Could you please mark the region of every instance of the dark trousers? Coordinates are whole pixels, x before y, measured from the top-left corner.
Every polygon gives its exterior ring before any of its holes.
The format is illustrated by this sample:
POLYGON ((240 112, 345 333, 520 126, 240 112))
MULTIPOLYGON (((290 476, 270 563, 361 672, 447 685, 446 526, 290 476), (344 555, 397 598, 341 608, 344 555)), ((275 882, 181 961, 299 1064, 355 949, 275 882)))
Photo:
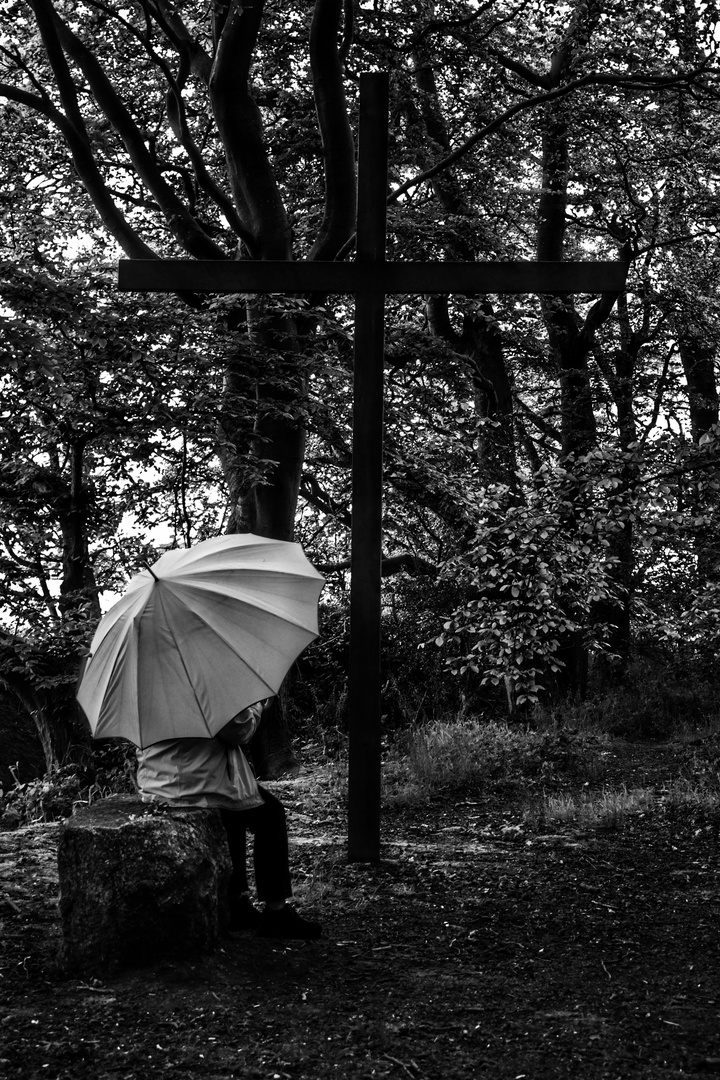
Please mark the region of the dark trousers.
POLYGON ((248 890, 247 866, 246 861, 247 829, 254 833, 253 857, 257 898, 264 902, 280 901, 290 897, 292 893, 289 865, 288 838, 285 811, 281 802, 268 791, 259 787, 264 805, 246 810, 221 810, 221 817, 226 830, 232 865, 230 892, 235 896, 248 890))

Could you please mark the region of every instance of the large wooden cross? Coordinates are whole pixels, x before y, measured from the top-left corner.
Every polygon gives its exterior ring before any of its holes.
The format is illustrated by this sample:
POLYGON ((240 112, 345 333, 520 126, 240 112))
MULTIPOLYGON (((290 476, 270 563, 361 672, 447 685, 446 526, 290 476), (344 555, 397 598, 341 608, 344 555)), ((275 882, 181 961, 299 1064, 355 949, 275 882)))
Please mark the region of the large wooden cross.
POLYGON ((388 76, 384 73, 365 73, 360 79, 360 102, 356 257, 354 262, 308 262, 157 260, 121 260, 118 285, 122 290, 227 293, 334 293, 355 295, 349 706, 348 856, 351 861, 378 862, 380 855, 381 712, 381 608, 384 304, 386 293, 422 294, 539 293, 621 293, 624 287, 626 268, 624 262, 471 262, 385 262, 386 232, 388 113, 388 76))

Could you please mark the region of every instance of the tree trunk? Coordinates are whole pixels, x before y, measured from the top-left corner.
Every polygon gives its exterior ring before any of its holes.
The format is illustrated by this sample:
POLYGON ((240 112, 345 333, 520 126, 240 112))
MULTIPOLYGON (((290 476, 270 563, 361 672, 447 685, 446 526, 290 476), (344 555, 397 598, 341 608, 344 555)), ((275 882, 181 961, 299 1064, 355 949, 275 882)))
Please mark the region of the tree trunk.
POLYGON ((624 680, 630 656, 630 621, 635 563, 633 540, 633 519, 631 513, 634 492, 640 478, 640 467, 634 456, 633 448, 637 442, 637 424, 634 409, 634 384, 639 352, 648 339, 650 306, 648 301, 645 305, 642 328, 635 333, 631 329, 625 296, 619 299, 620 346, 615 355, 612 367, 602 364, 617 413, 619 441, 623 460, 615 499, 626 498, 628 513, 616 531, 610 534, 608 554, 618 560, 612 574, 620 595, 620 605, 601 603, 595 607, 596 618, 612 627, 608 643, 611 658, 601 654, 596 660, 594 670, 600 685, 616 685, 624 680))
MULTIPOLYGON (((596 331, 609 316, 616 297, 607 293, 595 303, 583 320, 569 294, 541 297, 541 305, 551 353, 559 378, 561 417, 561 463, 568 473, 566 500, 568 508, 566 527, 574 531, 580 508, 581 488, 572 475, 576 460, 595 448, 597 437, 589 364, 596 331)), ((564 258, 567 197, 570 157, 568 106, 564 101, 546 104, 542 130, 542 175, 537 228, 537 257, 539 261, 560 261, 564 258)), ((588 42, 599 17, 600 5, 593 3, 579 3, 557 48, 547 77, 550 84, 556 86, 572 75, 574 55, 578 47, 588 42)), ((557 655, 564 666, 558 681, 561 691, 583 696, 587 688, 588 656, 578 634, 572 634, 562 645, 557 655)))
MULTIPOLYGON (((176 183, 161 158, 144 105, 137 114, 122 82, 121 64, 108 66, 51 0, 29 0, 50 75, 50 89, 14 90, 12 95, 56 125, 67 143, 76 171, 106 228, 130 258, 154 258, 155 252, 122 210, 122 200, 107 172, 105 147, 85 120, 89 98, 113 139, 123 165, 138 187, 129 204, 143 205, 165 223, 165 235, 157 244, 175 246, 197 260, 236 257, 282 261, 293 258, 292 231, 263 130, 262 115, 251 90, 250 75, 264 15, 263 0, 248 5, 221 2, 210 7, 207 27, 201 26, 202 14, 195 13, 186 25, 179 7, 162 3, 143 6, 147 53, 147 109, 152 109, 153 86, 161 91, 157 128, 167 123, 183 156, 183 183, 176 183), (217 138, 224 152, 227 188, 214 178, 218 162, 205 160, 205 139, 210 147, 217 138), (214 133, 193 123, 193 113, 214 119, 214 133), (208 205, 207 219, 195 211, 199 195, 208 205), (183 97, 191 75, 194 80, 192 102, 183 97), (226 224, 214 228, 213 216, 220 213, 226 224), (216 240, 232 230, 235 240, 216 240)), ((218 444, 230 494, 230 527, 286 540, 292 539, 305 445, 302 372, 297 362, 297 329, 292 319, 263 312, 271 307, 253 300, 243 317, 253 359, 266 366, 252 381, 257 405, 252 429, 233 407, 240 393, 248 394, 244 354, 228 360, 218 444)), ((354 145, 345 104, 340 34, 350 37, 353 7, 342 0, 314 0, 309 49, 316 108, 323 149, 326 205, 311 257, 332 259, 350 238, 354 227, 355 183, 354 145)), ((61 513, 67 556, 67 592, 61 602, 71 604, 83 576, 86 553, 78 528, 83 511, 79 487, 61 513)), ((132 19, 109 12, 120 43, 132 19)), ((190 304, 201 303, 196 296, 185 296, 190 304)))
POLYGON ((719 404, 715 373, 715 349, 712 343, 712 334, 708 327, 703 335, 694 323, 691 316, 685 316, 677 320, 678 343, 684 372, 687 382, 688 398, 693 442, 698 444, 703 436, 709 432, 718 424, 719 404))
POLYGON ((89 555, 88 520, 88 504, 89 498, 83 475, 83 462, 85 442, 77 441, 71 445, 70 456, 71 477, 68 489, 58 496, 55 505, 63 542, 63 576, 60 588, 60 609, 63 616, 81 614, 93 621, 99 620, 101 614, 95 578, 89 555))
MULTIPOLYGON (((588 364, 593 337, 592 328, 581 320, 569 295, 561 294, 554 296, 542 295, 541 304, 552 356, 559 376, 561 404, 561 451, 563 460, 571 466, 573 459, 586 453, 596 445, 597 434, 588 364)), ((542 189, 538 207, 537 256, 539 261, 563 261, 564 253, 569 152, 567 126, 561 105, 549 105, 546 112, 543 135, 542 189)))
MULTIPOLYGON (((479 463, 488 482, 503 483, 514 489, 516 482, 515 470, 517 465, 514 432, 512 382, 505 358, 502 337, 491 302, 487 297, 474 297, 474 309, 464 313, 460 333, 454 330, 450 319, 448 296, 440 295, 429 298, 427 305, 428 323, 431 333, 442 338, 469 361, 471 382, 478 420, 486 421, 478 441, 479 463)), ((419 96, 419 110, 428 140, 435 151, 449 152, 450 142, 438 95, 432 59, 417 49, 412 56, 414 77, 419 96)), ((443 212, 447 214, 472 216, 454 173, 448 170, 431 180, 433 191, 443 212)), ((474 261, 476 254, 467 241, 454 236, 446 243, 446 257, 460 261, 474 261)))
POLYGON ((302 414, 307 392, 306 380, 297 372, 298 336, 294 320, 263 312, 269 303, 258 298, 248 302, 248 343, 227 363, 220 423, 219 454, 228 490, 229 502, 228 532, 249 532, 281 540, 292 541, 305 452, 305 426, 302 414), (248 401, 255 399, 255 417, 251 428, 248 424, 248 401), (272 371, 273 383, 267 382, 267 370, 272 371))
MULTIPOLYGON (((719 403, 715 372, 715 349, 711 332, 695 312, 683 311, 675 321, 681 360, 686 380, 693 443, 699 447, 707 437, 718 438, 719 403)), ((710 476, 706 479, 701 472, 689 482, 693 514, 705 519, 705 524, 698 527, 695 540, 698 576, 701 582, 720 582, 720 502, 716 488, 710 476)))
MULTIPOLYGON (((569 509, 565 528, 574 530, 580 495, 579 486, 571 477, 574 460, 589 451, 595 444, 597 436, 588 367, 589 345, 570 295, 541 297, 541 305, 552 357, 559 377, 561 416, 561 462, 568 471, 568 488, 565 501, 569 509)), ((538 207, 537 256, 539 261, 562 261, 564 252, 569 151, 567 126, 561 105, 548 105, 546 109, 543 134, 542 189, 538 207)), ((556 680, 562 692, 584 696, 587 684, 588 656, 577 634, 567 633, 557 653, 562 669, 556 680)))
POLYGON ((4 637, 0 642, 0 661, 3 669, 0 673, 0 680, 15 696, 33 720, 43 751, 47 771, 52 772, 71 761, 78 760, 90 745, 90 731, 80 716, 73 689, 65 683, 51 690, 39 687, 30 676, 8 670, 19 659, 17 650, 10 639, 4 637))
MULTIPOLYGON (((4 634, 0 638, 0 679, 14 694, 33 718, 43 750, 48 771, 54 771, 73 757, 75 751, 86 748, 91 740, 89 730, 81 720, 73 689, 64 679, 73 679, 81 658, 68 650, 56 656, 29 642, 4 634)), ((49 446, 48 451, 53 467, 38 469, 36 486, 42 490, 58 525, 62 539, 62 575, 60 589, 58 626, 72 629, 73 622, 96 622, 100 615, 99 602, 88 551, 88 494, 83 477, 83 460, 86 440, 79 440, 69 446, 70 480, 61 473, 60 448, 49 446)))
MULTIPOLYGON (((252 385, 258 407, 252 432, 235 427, 233 403, 250 389, 245 355, 233 356, 227 368, 221 428, 221 458, 230 496, 229 532, 249 532, 286 541, 293 540, 305 452, 306 435, 303 411, 308 388, 297 359, 300 351, 298 325, 292 318, 274 313, 270 302, 258 297, 247 302, 244 322, 257 376, 252 385), (259 372, 260 367, 271 368, 272 382, 259 372)), ((260 115, 250 92, 248 77, 252 52, 262 17, 262 2, 251 8, 227 10, 215 20, 218 45, 209 85, 215 118, 226 150, 228 174, 243 225, 252 239, 243 241, 252 258, 282 260, 292 259, 292 236, 282 199, 263 141, 260 115)), ((343 0, 316 0, 310 34, 310 56, 316 109, 323 147, 325 198, 323 221, 309 257, 316 259, 332 259, 353 233, 355 217, 355 171, 354 144, 346 107, 338 33, 344 14, 343 0)), ((292 750, 282 700, 275 701, 253 742, 252 754, 258 774, 267 779, 298 771, 299 764, 292 750)))
MULTIPOLYGON (((708 315, 695 296, 686 296, 676 303, 673 318, 684 373, 686 378, 692 438, 695 447, 707 441, 708 434, 718 438, 718 393, 715 370, 717 352, 716 335, 708 324, 708 315)), ((705 524, 697 529, 695 540, 698 576, 701 582, 720 582, 720 498, 713 479, 697 475, 689 480, 691 507, 696 515, 705 519, 705 524)), ((704 59, 704 50, 699 40, 695 6, 679 4, 675 5, 675 37, 682 62, 696 64, 704 59)), ((693 112, 692 99, 680 94, 676 102, 675 129, 682 145, 699 136, 701 129, 693 112)), ((688 228, 683 219, 683 166, 679 167, 668 192, 676 204, 676 227, 688 228)), ((678 255, 681 263, 685 263, 690 281, 696 280, 696 265, 694 252, 690 249, 678 255)), ((713 278, 704 284, 708 291, 717 289, 717 276, 715 272, 713 278)))

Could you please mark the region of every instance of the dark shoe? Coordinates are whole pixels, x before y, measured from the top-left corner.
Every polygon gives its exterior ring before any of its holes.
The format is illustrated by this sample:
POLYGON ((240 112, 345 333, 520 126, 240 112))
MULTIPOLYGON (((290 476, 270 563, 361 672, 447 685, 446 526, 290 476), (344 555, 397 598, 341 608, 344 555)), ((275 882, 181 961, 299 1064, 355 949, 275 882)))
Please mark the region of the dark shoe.
POLYGON ((322 931, 321 924, 302 918, 292 906, 286 905, 278 910, 272 910, 266 907, 260 917, 260 921, 257 932, 260 937, 282 939, 296 939, 307 940, 320 938, 322 931))
POLYGON ((246 931, 255 930, 259 927, 262 917, 261 913, 250 901, 248 897, 243 895, 230 900, 230 930, 237 931, 246 931))

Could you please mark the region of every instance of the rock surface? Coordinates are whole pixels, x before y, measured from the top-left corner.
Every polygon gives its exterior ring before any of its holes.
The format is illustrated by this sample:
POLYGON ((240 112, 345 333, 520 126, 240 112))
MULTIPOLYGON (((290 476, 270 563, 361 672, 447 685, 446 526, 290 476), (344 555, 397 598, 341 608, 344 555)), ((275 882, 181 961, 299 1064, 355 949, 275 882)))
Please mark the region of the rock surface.
POLYGON ((58 851, 58 864, 62 929, 61 966, 69 973, 98 977, 122 968, 147 964, 162 957, 187 955, 211 951, 227 921, 227 889, 230 873, 230 862, 223 825, 218 812, 205 810, 173 810, 152 808, 134 796, 113 796, 78 811, 62 828, 58 851))

